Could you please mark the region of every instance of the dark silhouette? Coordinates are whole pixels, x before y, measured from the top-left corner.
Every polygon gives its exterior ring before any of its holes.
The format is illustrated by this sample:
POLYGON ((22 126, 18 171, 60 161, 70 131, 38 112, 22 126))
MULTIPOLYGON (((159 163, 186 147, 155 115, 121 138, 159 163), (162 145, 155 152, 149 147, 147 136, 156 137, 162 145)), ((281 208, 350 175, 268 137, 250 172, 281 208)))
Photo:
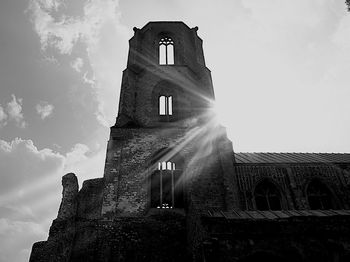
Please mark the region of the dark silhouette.
POLYGON ((134 27, 134 35, 129 42, 130 46, 127 67, 123 72, 118 116, 115 125, 111 127, 103 178, 87 180, 79 191, 77 177, 71 173, 62 177, 63 195, 57 218, 53 221, 47 240, 33 244, 30 262, 57 261, 67 262, 162 261, 311 261, 350 261, 350 154, 282 153, 234 153, 231 141, 227 138, 225 129, 217 123, 212 108, 214 94, 210 70, 206 67, 202 46, 202 40, 197 34, 198 27, 190 28, 182 22, 151 22, 140 29, 134 27))

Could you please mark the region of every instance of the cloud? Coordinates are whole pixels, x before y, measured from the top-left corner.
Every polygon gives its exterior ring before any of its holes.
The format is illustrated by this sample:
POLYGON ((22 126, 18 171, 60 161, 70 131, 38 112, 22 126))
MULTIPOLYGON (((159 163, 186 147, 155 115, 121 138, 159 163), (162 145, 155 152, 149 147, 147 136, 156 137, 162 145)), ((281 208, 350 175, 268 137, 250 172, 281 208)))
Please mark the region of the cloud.
POLYGON ((38 104, 37 104, 35 108, 36 108, 37 113, 39 114, 40 118, 44 120, 46 118, 51 116, 53 112, 54 108, 55 107, 47 102, 42 102, 38 104))
POLYGON ((65 155, 48 148, 38 149, 32 140, 28 140, 17 138, 9 142, 0 140, 0 248, 0 261, 28 261, 32 245, 35 241, 45 240, 52 221, 57 215, 62 193, 61 179, 64 174, 70 172, 74 172, 78 177, 80 186, 84 180, 91 178, 101 177, 103 173, 105 153, 105 148, 99 148, 98 152, 92 152, 89 147, 81 143, 76 144, 65 155))
POLYGON ((52 46, 56 48, 63 54, 70 54, 75 43, 76 44, 82 35, 85 28, 81 21, 71 19, 67 19, 63 16, 60 21, 56 21, 54 17, 50 15, 50 12, 56 12, 60 6, 62 6, 63 1, 58 1, 32 0, 29 4, 29 10, 31 10, 33 14, 32 18, 35 27, 35 31, 38 33, 42 47, 45 50, 47 47, 52 46))
MULTIPOLYGON (((73 146, 71 150, 65 154, 58 153, 49 148, 39 149, 35 146, 32 140, 26 140, 19 138, 15 138, 12 142, 8 142, 0 139, 0 174, 1 178, 0 189, 0 205, 2 202, 3 196, 14 192, 19 196, 25 194, 30 188, 43 186, 54 182, 56 183, 65 173, 72 172, 76 173, 83 180, 87 178, 102 176, 103 172, 105 152, 105 148, 100 148, 98 152, 92 152, 87 145, 79 143, 73 146), (20 160, 20 165, 17 164, 20 160)), ((59 181, 58 186, 61 186, 59 181)))
POLYGON ((8 123, 6 121, 7 119, 7 115, 4 110, 2 106, 0 104, 0 127, 4 126, 8 123))
POLYGON ((26 122, 24 121, 24 117, 22 111, 22 105, 23 99, 20 98, 18 99, 17 100, 14 94, 12 94, 12 101, 10 101, 7 105, 7 111, 9 119, 10 120, 14 121, 20 128, 25 128, 26 126, 26 122))
POLYGON ((72 60, 71 65, 76 71, 80 72, 82 66, 91 68, 92 72, 85 73, 83 77, 83 83, 90 85, 91 88, 95 89, 95 98, 98 102, 95 114, 100 123, 105 126, 110 126, 114 122, 117 109, 117 98, 115 86, 120 85, 121 76, 115 74, 123 70, 121 61, 126 61, 127 40, 130 36, 130 30, 120 24, 119 0, 95 0, 85 1, 80 7, 83 13, 78 16, 68 15, 69 7, 70 3, 63 1, 58 1, 31 0, 28 9, 30 11, 34 28, 40 40, 41 46, 44 51, 52 48, 57 51, 61 55, 71 55, 75 47, 84 45, 87 59, 82 65, 82 60, 78 59, 72 60), (120 49, 125 50, 121 55, 120 49))
POLYGON ((91 85, 95 85, 96 83, 96 79, 94 78, 90 78, 88 77, 88 73, 86 73, 88 72, 84 73, 83 78, 84 83, 86 83, 91 85))
POLYGON ((120 1, 114 0, 95 0, 87 1, 83 6, 83 16, 79 17, 68 16, 64 14, 65 9, 57 16, 57 11, 62 5, 64 1, 54 1, 30 0, 29 9, 32 13, 32 19, 35 30, 39 36, 42 47, 44 50, 50 46, 54 47, 62 54, 70 54, 75 44, 81 41, 86 44, 87 44, 88 48, 97 44, 99 40, 102 28, 106 22, 113 22, 117 28, 119 25, 119 14, 116 12, 120 1))
POLYGON ((81 72, 82 68, 84 64, 83 59, 79 57, 77 58, 70 63, 71 67, 78 72, 81 72))
POLYGON ((9 220, 11 219, 0 218, 0 261, 27 261, 30 253, 30 247, 28 247, 28 243, 32 242, 33 243, 36 239, 45 238, 47 234, 44 228, 37 223, 30 222, 14 221, 9 220))
POLYGON ((84 144, 76 144, 71 150, 71 151, 66 154, 66 160, 64 169, 64 173, 68 173, 71 172, 76 173, 79 177, 79 184, 81 184, 84 180, 103 176, 104 170, 104 164, 106 148, 100 148, 97 153, 93 154, 89 147, 84 144))
POLYGON ((62 171, 65 159, 62 155, 54 152, 50 149, 45 148, 40 150, 34 145, 32 140, 24 140, 20 138, 17 138, 10 142, 7 142, 3 140, 0 140, 0 172, 1 176, 0 191, 1 192, 0 196, 12 189, 18 188, 24 185, 30 184, 34 181, 36 181, 53 174, 57 174, 57 171, 62 171), (20 165, 18 164, 20 160, 20 165))
POLYGON ((65 157, 48 148, 38 149, 34 144, 32 140, 26 140, 17 138, 9 142, 0 139, 0 218, 0 261, 28 261, 30 250, 33 243, 38 240, 46 238, 50 223, 57 213, 61 191, 60 179, 63 174, 63 170, 65 161, 65 157))

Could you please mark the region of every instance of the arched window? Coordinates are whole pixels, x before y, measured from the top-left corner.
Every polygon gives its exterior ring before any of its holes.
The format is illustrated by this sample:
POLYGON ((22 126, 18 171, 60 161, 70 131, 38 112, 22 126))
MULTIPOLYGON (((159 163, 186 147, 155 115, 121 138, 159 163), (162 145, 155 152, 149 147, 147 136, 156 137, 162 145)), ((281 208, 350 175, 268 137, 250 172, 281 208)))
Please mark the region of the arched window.
POLYGON ((256 186, 254 193, 255 202, 256 204, 256 208, 259 210, 281 210, 281 196, 279 191, 273 183, 267 181, 263 181, 256 186))
POLYGON ((159 115, 162 116, 172 116, 173 114, 173 101, 172 96, 167 96, 163 95, 159 97, 159 115))
POLYGON ((159 99, 159 115, 172 115, 173 113, 172 107, 173 109, 172 100, 172 96, 160 96, 159 99))
POLYGON ((333 209, 334 207, 334 203, 331 192, 329 190, 324 184, 317 180, 314 180, 308 185, 307 190, 307 196, 310 209, 333 209))
POLYGON ((162 156, 154 161, 156 165, 157 169, 153 173, 151 179, 151 207, 158 208, 179 208, 183 207, 183 187, 182 182, 180 179, 182 173, 181 166, 180 159, 176 157, 173 157, 170 159, 167 158, 167 154, 163 154, 162 156))
POLYGON ((174 63, 174 44, 173 40, 169 37, 164 37, 160 39, 159 44, 159 64, 162 65, 173 65, 174 63))

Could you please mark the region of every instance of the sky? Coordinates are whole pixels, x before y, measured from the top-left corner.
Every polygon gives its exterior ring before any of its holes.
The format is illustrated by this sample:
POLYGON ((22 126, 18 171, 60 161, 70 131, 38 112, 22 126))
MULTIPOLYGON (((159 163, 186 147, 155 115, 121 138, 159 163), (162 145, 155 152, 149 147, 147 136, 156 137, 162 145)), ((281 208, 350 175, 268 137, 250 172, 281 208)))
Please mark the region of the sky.
POLYGON ((129 40, 133 34, 132 27, 142 28, 148 21, 183 21, 190 27, 199 26, 198 35, 202 38, 206 64, 212 73, 218 117, 225 127, 235 152, 350 152, 350 90, 348 81, 350 65, 350 15, 343 0, 160 0, 1 0, 0 6, 0 262, 17 262, 28 261, 32 243, 47 239, 49 226, 57 214, 61 198, 61 178, 65 173, 74 172, 78 177, 80 186, 83 180, 102 176, 110 125, 114 124, 117 113, 122 71, 126 66, 129 40))

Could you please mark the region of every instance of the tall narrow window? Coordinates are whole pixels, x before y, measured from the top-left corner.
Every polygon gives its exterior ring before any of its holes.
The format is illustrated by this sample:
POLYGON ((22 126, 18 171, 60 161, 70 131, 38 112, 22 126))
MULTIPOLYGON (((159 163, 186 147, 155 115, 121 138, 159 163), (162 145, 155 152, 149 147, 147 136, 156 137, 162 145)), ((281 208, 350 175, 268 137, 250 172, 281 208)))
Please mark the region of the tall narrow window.
POLYGON ((315 180, 309 183, 307 190, 307 196, 309 204, 310 209, 333 209, 334 207, 332 196, 328 188, 322 183, 317 180, 315 180))
POLYGON ((167 107, 168 109, 168 115, 172 115, 172 96, 169 96, 168 99, 167 107))
POLYGON ((281 210, 281 199, 279 190, 272 183, 267 181, 264 181, 259 184, 256 187, 254 194, 255 199, 256 207, 259 210, 281 210))
POLYGON ((159 99, 159 115, 166 115, 166 97, 164 96, 160 96, 159 99))
POLYGON ((173 113, 172 96, 160 96, 159 99, 159 115, 167 115, 171 116, 173 113))
MULTIPOLYGON (((165 157, 161 156, 161 158, 155 158, 156 169, 153 173, 151 177, 151 207, 162 209, 180 208, 183 207, 183 184, 180 178, 181 178, 182 171, 181 166, 182 160, 176 156, 169 159, 165 157)), ((161 153, 157 155, 166 155, 161 153)))
POLYGON ((169 37, 163 37, 159 42, 159 64, 162 65, 173 65, 174 63, 174 44, 173 40, 169 37))

